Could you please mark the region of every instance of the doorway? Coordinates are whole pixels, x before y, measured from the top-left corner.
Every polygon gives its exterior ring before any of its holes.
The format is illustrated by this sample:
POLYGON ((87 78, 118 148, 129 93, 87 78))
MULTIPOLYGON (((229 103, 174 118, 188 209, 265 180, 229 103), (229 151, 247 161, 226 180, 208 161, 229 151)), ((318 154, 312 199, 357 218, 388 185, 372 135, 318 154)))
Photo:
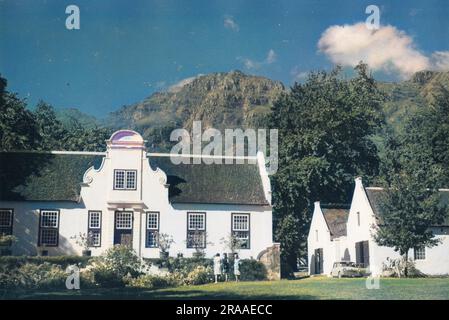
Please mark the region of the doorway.
POLYGON ((369 267, 369 241, 360 241, 355 244, 356 258, 356 264, 358 264, 365 268, 369 267))
POLYGON ((133 232, 133 211, 116 211, 114 221, 114 245, 118 244, 127 246, 132 248, 133 232))
POLYGON ((315 257, 315 267, 314 265, 315 270, 315 274, 322 274, 323 272, 323 249, 321 248, 317 248, 319 249, 315 249, 314 253, 315 257))

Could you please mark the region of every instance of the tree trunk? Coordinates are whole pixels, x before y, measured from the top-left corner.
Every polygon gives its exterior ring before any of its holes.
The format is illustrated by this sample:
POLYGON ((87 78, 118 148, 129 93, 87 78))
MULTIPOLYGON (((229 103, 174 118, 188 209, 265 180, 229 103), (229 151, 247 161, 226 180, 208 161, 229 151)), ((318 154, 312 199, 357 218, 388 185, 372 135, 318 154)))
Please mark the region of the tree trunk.
POLYGON ((405 259, 404 274, 405 278, 409 277, 408 276, 408 249, 405 253, 405 259))

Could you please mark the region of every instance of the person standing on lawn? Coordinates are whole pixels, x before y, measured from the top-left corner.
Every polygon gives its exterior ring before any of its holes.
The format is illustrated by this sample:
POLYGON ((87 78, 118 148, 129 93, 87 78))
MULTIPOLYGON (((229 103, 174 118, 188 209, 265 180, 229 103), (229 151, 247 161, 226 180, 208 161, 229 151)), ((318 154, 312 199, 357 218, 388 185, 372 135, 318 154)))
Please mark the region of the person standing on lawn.
POLYGON ((222 265, 223 273, 225 276, 225 280, 227 283, 228 279, 228 276, 230 267, 229 260, 226 253, 223 254, 222 265))
POLYGON ((239 281, 240 271, 239 269, 240 259, 237 253, 235 253, 234 260, 234 271, 235 281, 237 282, 239 281))
POLYGON ((214 270, 215 282, 216 284, 218 282, 218 278, 221 274, 221 268, 222 270, 221 264, 221 260, 220 255, 218 252, 213 259, 214 266, 214 270))

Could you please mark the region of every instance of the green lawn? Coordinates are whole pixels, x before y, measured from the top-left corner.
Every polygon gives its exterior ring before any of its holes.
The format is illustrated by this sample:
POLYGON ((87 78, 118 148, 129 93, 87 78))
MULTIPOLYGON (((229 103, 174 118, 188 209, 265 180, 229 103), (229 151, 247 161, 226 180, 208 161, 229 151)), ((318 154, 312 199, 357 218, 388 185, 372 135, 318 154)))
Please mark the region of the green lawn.
POLYGON ((7 299, 13 298, 24 299, 420 299, 449 299, 449 278, 407 279, 380 279, 380 289, 367 289, 365 285, 365 279, 340 279, 318 278, 307 278, 300 280, 285 280, 274 282, 263 281, 257 282, 224 283, 195 286, 186 286, 174 288, 154 290, 132 289, 94 289, 74 291, 64 290, 59 291, 21 292, 0 292, 0 298, 7 299))

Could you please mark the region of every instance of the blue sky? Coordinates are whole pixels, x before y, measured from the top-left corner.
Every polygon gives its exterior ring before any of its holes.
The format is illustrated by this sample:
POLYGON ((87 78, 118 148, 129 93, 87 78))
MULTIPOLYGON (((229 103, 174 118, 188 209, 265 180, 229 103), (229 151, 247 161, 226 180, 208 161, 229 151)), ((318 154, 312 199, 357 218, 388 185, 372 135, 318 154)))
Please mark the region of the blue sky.
POLYGON ((422 68, 444 70, 449 66, 449 2, 445 0, 416 1, 298 1, 236 0, 217 1, 209 0, 174 1, 166 0, 149 1, 51 0, 0 0, 0 73, 8 79, 9 89, 28 99, 31 106, 42 99, 57 107, 76 107, 85 112, 101 117, 123 105, 140 101, 155 91, 166 89, 184 79, 201 74, 239 69, 247 73, 265 76, 291 85, 295 80, 301 80, 307 71, 331 68, 335 62, 350 66, 361 57, 373 62, 375 78, 388 81, 404 79, 411 73, 422 68), (375 36, 360 29, 367 16, 365 9, 370 3, 380 7, 381 30, 375 36), (73 3, 80 8, 81 30, 67 30, 65 26, 66 17, 65 8, 73 3), (366 41, 371 43, 369 47, 360 47, 366 41))

